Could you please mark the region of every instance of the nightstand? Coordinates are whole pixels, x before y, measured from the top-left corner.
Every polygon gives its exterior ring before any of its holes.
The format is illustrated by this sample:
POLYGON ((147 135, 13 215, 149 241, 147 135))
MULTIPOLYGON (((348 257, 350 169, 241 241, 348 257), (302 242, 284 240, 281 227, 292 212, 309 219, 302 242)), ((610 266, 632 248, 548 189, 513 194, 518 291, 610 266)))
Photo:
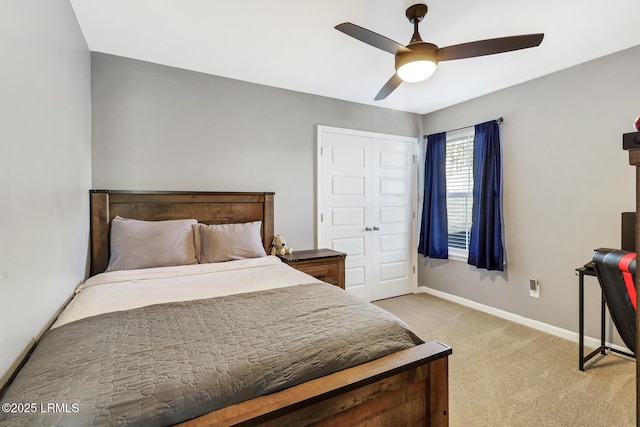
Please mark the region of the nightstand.
POLYGON ((345 289, 345 262, 346 254, 328 249, 313 249, 309 250, 294 251, 294 253, 287 255, 277 255, 281 260, 292 267, 325 282, 338 286, 345 289))

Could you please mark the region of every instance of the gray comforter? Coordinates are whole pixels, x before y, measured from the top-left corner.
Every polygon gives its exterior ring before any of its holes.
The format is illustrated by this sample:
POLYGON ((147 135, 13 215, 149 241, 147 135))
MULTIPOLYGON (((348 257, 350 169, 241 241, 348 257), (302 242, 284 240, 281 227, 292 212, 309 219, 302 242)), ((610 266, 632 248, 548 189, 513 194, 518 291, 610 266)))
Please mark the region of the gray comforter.
POLYGON ((333 286, 316 283, 272 290, 201 300, 154 305, 121 312, 104 314, 76 321, 49 331, 43 337, 27 363, 2 399, 3 410, 0 414, 0 425, 53 425, 76 426, 103 425, 166 425, 183 421, 232 404, 270 393, 416 345, 423 342, 394 316, 333 286))

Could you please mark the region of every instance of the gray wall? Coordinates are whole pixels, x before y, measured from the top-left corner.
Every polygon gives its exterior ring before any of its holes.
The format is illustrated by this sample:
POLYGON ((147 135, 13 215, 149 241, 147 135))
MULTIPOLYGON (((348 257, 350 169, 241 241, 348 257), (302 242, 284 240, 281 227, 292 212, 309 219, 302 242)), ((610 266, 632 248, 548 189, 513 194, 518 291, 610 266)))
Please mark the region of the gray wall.
MULTIPOLYGON (((504 179, 504 207, 508 263, 505 273, 488 273, 456 261, 436 261, 420 257, 419 283, 430 288, 572 331, 578 328, 578 287, 574 269, 591 259, 593 249, 600 247, 620 247, 620 212, 635 210, 635 170, 628 165, 628 155, 621 147, 621 134, 633 131, 633 119, 640 114, 640 98, 637 90, 640 46, 424 116, 424 129, 428 134, 478 123, 504 116, 502 127, 504 179), (528 281, 530 277, 539 279, 540 299, 529 297, 528 281)), ((599 286, 594 279, 586 278, 587 295, 588 335, 597 336, 599 286)))
POLYGON ((314 244, 316 126, 320 124, 414 137, 421 135, 422 116, 243 82, 100 53, 92 53, 93 148, 92 153, 93 187, 99 189, 238 191, 272 191, 276 192, 275 213, 275 232, 285 236, 289 245, 295 249, 312 248, 314 244))
POLYGON ((90 186, 90 55, 70 4, 67 0, 5 0, 0 3, 0 49, 2 53, 0 111, 0 198, 2 202, 0 210, 0 385, 4 383, 13 366, 85 276, 88 245, 88 190, 90 186))

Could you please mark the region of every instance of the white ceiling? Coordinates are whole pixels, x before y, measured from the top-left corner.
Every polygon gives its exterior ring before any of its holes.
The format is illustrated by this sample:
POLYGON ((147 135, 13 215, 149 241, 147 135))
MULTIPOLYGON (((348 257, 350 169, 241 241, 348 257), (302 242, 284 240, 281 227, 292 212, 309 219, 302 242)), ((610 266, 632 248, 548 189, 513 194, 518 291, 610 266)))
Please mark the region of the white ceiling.
POLYGON ((424 114, 602 56, 640 44, 640 0, 610 0, 606 2, 591 0, 432 0, 428 2, 429 12, 420 26, 421 38, 440 47, 488 38, 543 32, 545 37, 540 47, 491 56, 440 63, 436 72, 430 79, 419 83, 404 83, 384 101, 373 101, 374 96, 395 71, 393 55, 364 44, 334 29, 335 25, 347 21, 367 28, 405 45, 411 38, 412 26, 404 15, 406 8, 417 1, 391 0, 70 0, 90 50, 271 86, 388 108, 424 114))

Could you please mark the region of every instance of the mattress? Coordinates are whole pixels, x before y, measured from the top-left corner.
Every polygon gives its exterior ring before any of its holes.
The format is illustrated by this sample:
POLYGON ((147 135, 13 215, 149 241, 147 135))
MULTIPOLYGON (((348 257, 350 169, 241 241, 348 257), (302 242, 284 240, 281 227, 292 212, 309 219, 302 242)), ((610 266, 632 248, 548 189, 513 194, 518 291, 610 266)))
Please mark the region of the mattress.
POLYGON ((86 281, 50 331, 46 333, 2 400, 17 411, 0 412, 0 425, 167 425, 190 419, 226 406, 277 391, 423 343, 400 319, 373 305, 367 303, 332 285, 320 282, 287 266, 274 257, 256 259, 216 264, 104 273, 86 281))
POLYGON ((76 295, 61 314, 52 327, 57 327, 72 321, 98 314, 141 307, 152 304, 199 299, 285 287, 303 283, 320 282, 313 277, 289 267, 274 256, 262 257, 224 262, 131 270, 113 271, 99 274, 88 279, 76 289, 76 295))

